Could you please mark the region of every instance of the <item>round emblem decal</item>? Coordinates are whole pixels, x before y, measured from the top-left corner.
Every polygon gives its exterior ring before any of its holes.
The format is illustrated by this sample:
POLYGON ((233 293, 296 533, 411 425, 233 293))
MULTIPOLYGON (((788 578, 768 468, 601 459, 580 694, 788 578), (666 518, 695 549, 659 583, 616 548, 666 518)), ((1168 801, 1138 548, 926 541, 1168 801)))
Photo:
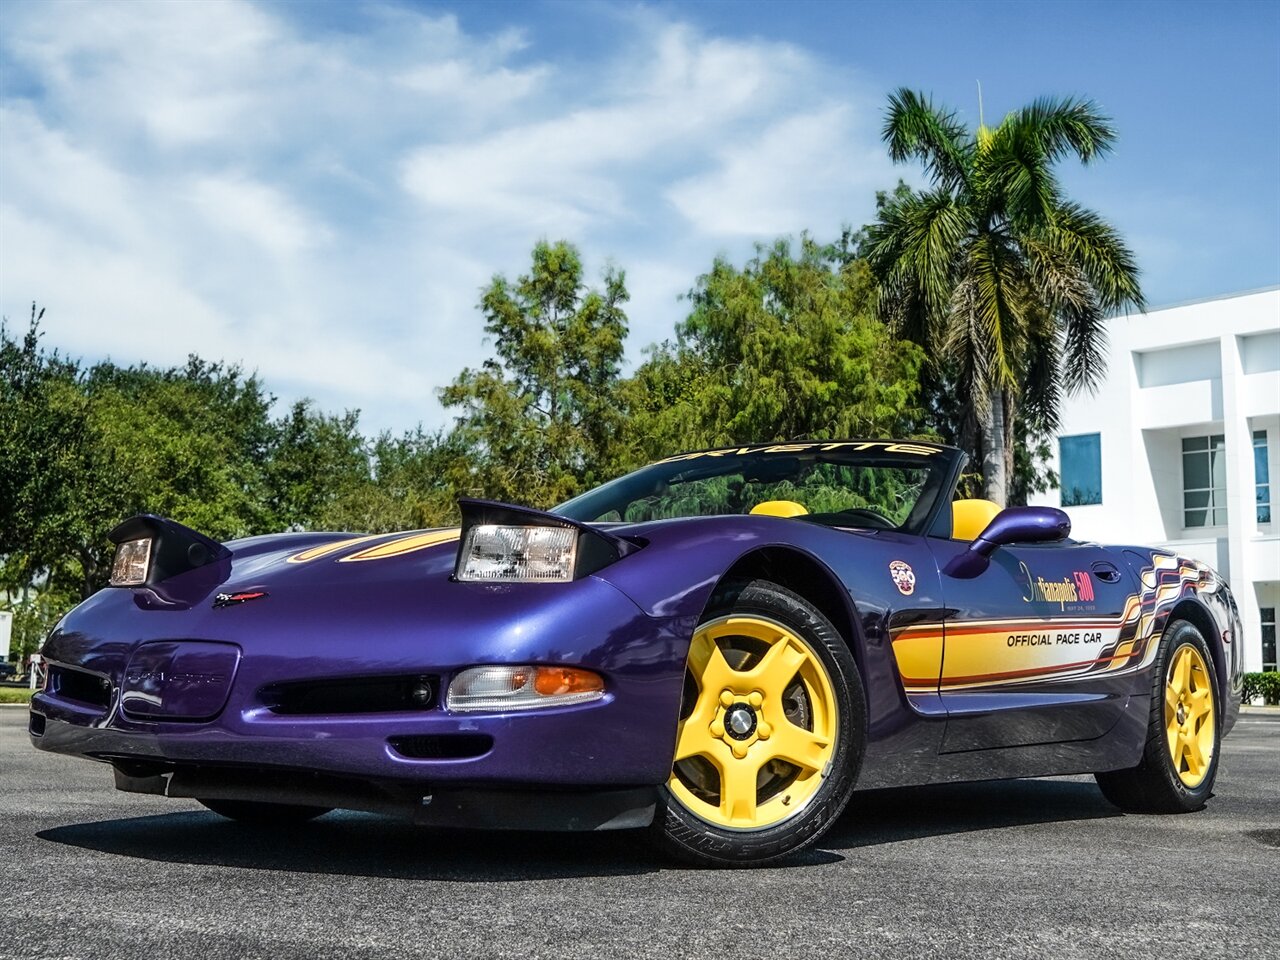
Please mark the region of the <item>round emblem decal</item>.
POLYGON ((916 582, 915 575, 911 566, 905 562, 896 559, 889 564, 889 570, 894 583, 901 594, 910 596, 913 592, 916 582))

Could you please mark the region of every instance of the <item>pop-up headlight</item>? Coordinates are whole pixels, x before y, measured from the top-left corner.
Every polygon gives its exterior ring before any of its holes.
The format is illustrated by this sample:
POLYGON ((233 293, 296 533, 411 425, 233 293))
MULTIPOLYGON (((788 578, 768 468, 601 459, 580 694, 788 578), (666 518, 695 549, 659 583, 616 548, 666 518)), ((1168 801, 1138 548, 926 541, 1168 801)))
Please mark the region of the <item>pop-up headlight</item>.
POLYGON ((568 582, 592 574, 640 548, 638 544, 615 536, 601 529, 538 510, 487 501, 461 499, 462 533, 455 571, 457 581, 487 583, 545 583, 568 582))
POLYGON ((151 556, 152 538, 146 537, 125 541, 117 545, 109 583, 113 586, 137 586, 146 582, 151 556))
POLYGON ((230 551, 223 545, 174 521, 152 515, 139 515, 122 522, 107 535, 116 546, 109 583, 115 587, 131 587, 146 586, 154 589, 168 579, 230 557, 230 551))
POLYGON ((578 531, 571 527, 537 526, 508 526, 493 524, 477 524, 468 529, 462 544, 457 576, 460 580, 486 582, 527 582, 568 581, 573 579, 577 552, 578 531))

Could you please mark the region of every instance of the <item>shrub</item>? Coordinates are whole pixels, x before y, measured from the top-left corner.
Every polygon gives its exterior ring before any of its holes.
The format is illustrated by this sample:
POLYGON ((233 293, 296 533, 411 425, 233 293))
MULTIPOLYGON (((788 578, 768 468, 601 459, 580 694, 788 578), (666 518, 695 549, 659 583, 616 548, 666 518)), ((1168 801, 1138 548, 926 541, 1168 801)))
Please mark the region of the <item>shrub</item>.
POLYGON ((1280 705, 1280 671, 1245 673, 1243 679, 1243 703, 1250 703, 1257 698, 1261 698, 1266 705, 1280 705))

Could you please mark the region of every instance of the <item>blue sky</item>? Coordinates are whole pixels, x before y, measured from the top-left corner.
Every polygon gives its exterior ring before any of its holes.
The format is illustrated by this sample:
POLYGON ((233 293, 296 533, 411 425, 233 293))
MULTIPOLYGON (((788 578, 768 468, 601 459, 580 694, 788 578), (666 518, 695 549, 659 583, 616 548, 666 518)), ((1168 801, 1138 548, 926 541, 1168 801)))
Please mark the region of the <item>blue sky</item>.
POLYGON ((988 123, 1040 94, 1087 94, 1114 118, 1121 137, 1115 154, 1099 165, 1062 171, 1070 191, 1117 223, 1137 252, 1153 306, 1280 283, 1280 3, 576 3, 389 3, 215 2, 9 3, 0 8, 0 310, 21 325, 33 299, 46 306, 46 342, 83 358, 171 364, 194 352, 256 368, 283 401, 310 395, 327 408, 360 407, 366 430, 444 424, 435 389, 486 355, 476 299, 493 272, 518 273, 538 237, 577 242, 594 277, 608 260, 626 269, 632 295, 630 361, 684 316, 680 297, 720 252, 740 262, 756 242, 806 229, 823 240, 872 217, 874 192, 918 171, 889 164, 878 137, 885 95, 901 84, 925 90, 977 122, 976 80, 981 80, 988 123))

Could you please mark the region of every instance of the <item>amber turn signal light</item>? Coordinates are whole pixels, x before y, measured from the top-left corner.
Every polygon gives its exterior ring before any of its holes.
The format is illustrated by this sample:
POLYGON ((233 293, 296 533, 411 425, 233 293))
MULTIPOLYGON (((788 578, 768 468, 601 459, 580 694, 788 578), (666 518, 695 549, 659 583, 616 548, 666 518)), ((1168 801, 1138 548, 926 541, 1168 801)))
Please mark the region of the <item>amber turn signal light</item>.
POLYGON ((481 711, 494 712, 529 709, 545 706, 577 704, 599 699, 604 696, 604 679, 594 672, 574 667, 521 665, 486 665, 468 668, 457 674, 449 685, 446 700, 446 709, 455 712, 481 711))
POLYGON ((537 693, 543 696, 558 696, 570 694, 593 693, 602 692, 604 688, 603 680, 599 675, 589 671, 570 667, 557 667, 539 666, 536 671, 535 686, 537 693))

